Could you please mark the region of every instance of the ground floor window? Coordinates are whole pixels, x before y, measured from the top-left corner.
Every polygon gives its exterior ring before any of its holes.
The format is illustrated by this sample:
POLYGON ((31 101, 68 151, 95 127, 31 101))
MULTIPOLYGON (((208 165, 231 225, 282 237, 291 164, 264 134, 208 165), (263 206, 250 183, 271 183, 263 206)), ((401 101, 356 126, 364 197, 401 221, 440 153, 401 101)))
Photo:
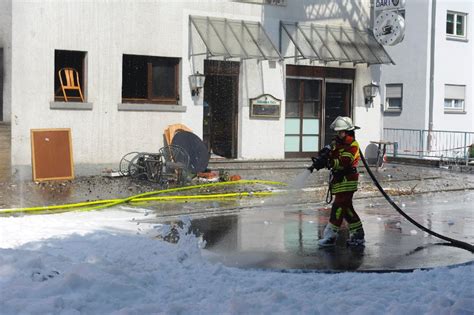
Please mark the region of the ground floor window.
POLYGON ((180 58, 157 57, 133 55, 123 55, 122 98, 122 103, 148 103, 171 104, 177 104, 179 100, 179 68, 180 58))
POLYGON ((465 108, 464 104, 465 104, 465 85, 451 85, 445 84, 444 112, 464 112, 465 108))
POLYGON ((85 76, 86 70, 86 59, 87 53, 83 51, 55 50, 55 58, 54 65, 55 63, 54 80, 54 95, 55 101, 64 101, 68 102, 72 101, 77 102, 85 102, 85 92, 86 80, 85 76))

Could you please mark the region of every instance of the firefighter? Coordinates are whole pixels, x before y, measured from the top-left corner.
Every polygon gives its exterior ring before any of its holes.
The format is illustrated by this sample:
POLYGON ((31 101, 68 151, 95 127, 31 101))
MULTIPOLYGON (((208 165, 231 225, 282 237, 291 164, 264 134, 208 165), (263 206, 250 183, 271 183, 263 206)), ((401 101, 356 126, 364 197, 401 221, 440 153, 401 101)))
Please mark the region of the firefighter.
POLYGON ((321 150, 318 158, 313 158, 313 164, 309 169, 328 167, 331 171, 331 176, 329 186, 329 193, 335 197, 331 210, 329 222, 326 226, 323 233, 323 238, 318 241, 318 245, 322 247, 327 247, 335 245, 340 227, 345 218, 349 226, 349 238, 346 245, 353 246, 359 246, 365 243, 365 235, 361 221, 353 206, 352 200, 354 192, 357 190, 359 173, 357 171, 357 166, 360 158, 359 145, 355 138, 355 130, 360 128, 353 125, 351 118, 338 116, 330 126, 337 134, 330 146, 327 146, 321 150))

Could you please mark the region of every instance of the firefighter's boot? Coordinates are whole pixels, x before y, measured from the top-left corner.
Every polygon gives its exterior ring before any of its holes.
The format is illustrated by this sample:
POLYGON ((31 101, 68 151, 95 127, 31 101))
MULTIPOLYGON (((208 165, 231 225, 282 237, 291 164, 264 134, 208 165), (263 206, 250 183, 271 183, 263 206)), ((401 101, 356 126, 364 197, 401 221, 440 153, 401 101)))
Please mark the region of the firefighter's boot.
POLYGON ((350 246, 364 246, 365 242, 365 235, 364 231, 362 227, 361 227, 358 229, 350 232, 349 240, 348 238, 347 243, 347 245, 350 246))
POLYGON ((328 247, 335 246, 338 234, 337 233, 338 228, 332 224, 330 223, 326 225, 326 226, 323 233, 323 238, 318 241, 318 245, 321 247, 328 247))

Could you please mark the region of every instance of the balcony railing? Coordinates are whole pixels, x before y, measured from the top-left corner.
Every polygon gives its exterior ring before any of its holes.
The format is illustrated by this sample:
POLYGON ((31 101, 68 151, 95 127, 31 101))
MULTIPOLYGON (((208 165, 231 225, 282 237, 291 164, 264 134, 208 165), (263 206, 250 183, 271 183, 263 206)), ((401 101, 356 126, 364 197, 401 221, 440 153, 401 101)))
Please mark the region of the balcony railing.
POLYGON ((449 131, 435 130, 413 129, 384 128, 383 139, 394 143, 394 147, 390 146, 387 150, 387 155, 411 157, 423 159, 438 159, 442 161, 450 161, 465 164, 474 161, 474 132, 449 131))

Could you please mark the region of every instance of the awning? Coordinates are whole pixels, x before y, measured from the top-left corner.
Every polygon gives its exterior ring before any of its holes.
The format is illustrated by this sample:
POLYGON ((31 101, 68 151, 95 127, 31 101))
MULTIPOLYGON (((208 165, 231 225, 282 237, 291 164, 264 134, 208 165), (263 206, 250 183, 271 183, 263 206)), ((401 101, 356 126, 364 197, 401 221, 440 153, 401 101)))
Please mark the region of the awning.
POLYGON ((255 22, 239 20, 234 20, 212 17, 190 16, 190 20, 207 48, 207 53, 213 56, 221 56, 225 58, 257 59, 262 60, 281 60, 283 59, 259 22, 255 22))
POLYGON ((286 33, 297 49, 301 58, 312 60, 318 60, 324 62, 334 62, 345 63, 347 62, 355 64, 361 63, 374 64, 395 64, 382 45, 378 43, 373 35, 369 30, 365 31, 355 29, 347 27, 338 26, 320 25, 312 23, 303 23, 281 22, 280 26, 284 31, 281 32, 282 36, 286 33))

